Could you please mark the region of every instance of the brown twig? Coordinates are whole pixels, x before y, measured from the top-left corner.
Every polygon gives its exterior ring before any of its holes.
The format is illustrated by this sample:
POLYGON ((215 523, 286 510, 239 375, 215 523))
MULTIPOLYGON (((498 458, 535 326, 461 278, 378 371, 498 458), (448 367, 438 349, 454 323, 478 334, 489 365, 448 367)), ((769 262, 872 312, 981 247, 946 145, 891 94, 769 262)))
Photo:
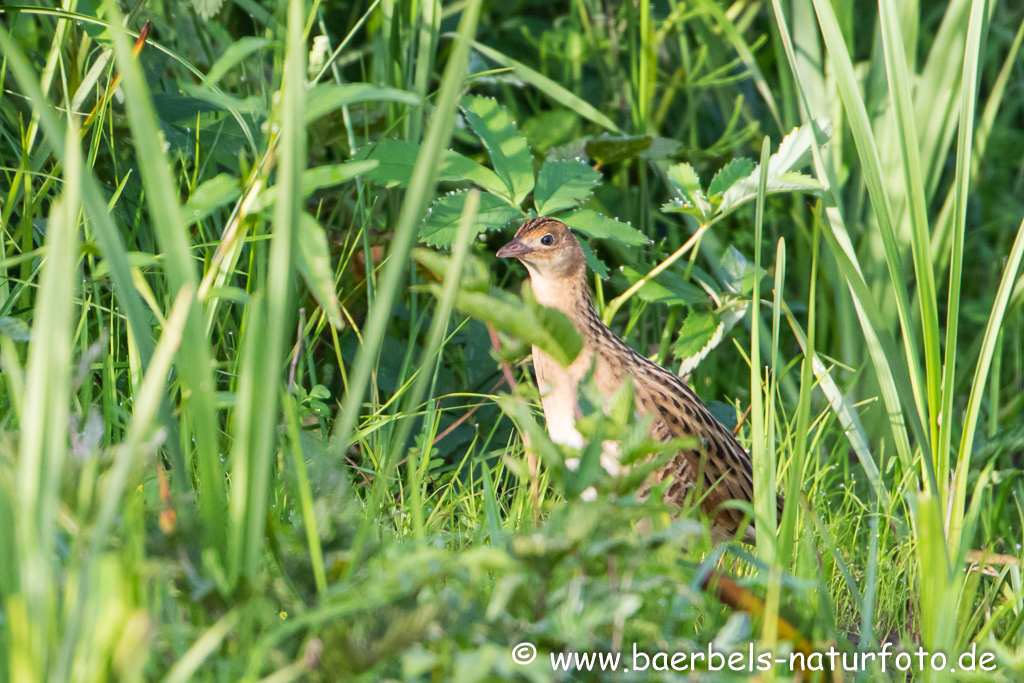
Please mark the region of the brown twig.
MULTIPOLYGON (((119 86, 123 75, 119 72, 112 79, 103 95, 97 102, 83 124, 81 129, 83 134, 86 129, 93 123, 98 113, 110 98, 119 86)), ((134 58, 138 58, 152 28, 152 23, 148 20, 140 31, 137 39, 134 44, 132 52, 134 58)))
POLYGON ((740 429, 746 420, 750 413, 751 409, 751 405, 748 405, 745 411, 738 422, 733 431, 733 435, 738 435, 740 429))
MULTIPOLYGON (((455 422, 438 435, 437 435, 431 444, 435 445, 465 421, 477 410, 488 402, 486 398, 485 400, 475 404, 464 414, 458 418, 455 422)), ((503 376, 487 393, 492 393, 500 387, 503 383, 507 382, 507 377, 503 376)))
MULTIPOLYGON (((763 618, 766 610, 763 602, 758 597, 735 582, 731 577, 712 569, 705 578, 702 584, 702 588, 716 596, 719 601, 735 610, 745 612, 755 618, 763 618)), ((779 615, 777 632, 780 639, 792 642, 797 651, 802 652, 807 659, 813 652, 813 648, 810 642, 805 638, 786 620, 779 615)))

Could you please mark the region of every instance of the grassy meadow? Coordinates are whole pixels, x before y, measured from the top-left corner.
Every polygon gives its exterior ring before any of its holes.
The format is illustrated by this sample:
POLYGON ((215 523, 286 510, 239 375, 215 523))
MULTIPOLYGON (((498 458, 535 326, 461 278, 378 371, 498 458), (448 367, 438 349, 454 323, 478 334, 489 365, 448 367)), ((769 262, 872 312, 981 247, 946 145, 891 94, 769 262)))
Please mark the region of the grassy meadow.
POLYGON ((0 676, 13 682, 750 680, 865 681, 1023 680, 1024 665, 1024 7, 1012 0, 661 0, 656 2, 425 0, 52 0, 0 5, 0 676), (587 384, 579 428, 591 444, 576 452, 548 440, 528 354, 534 344, 568 364, 582 344, 566 318, 534 301, 522 265, 494 257, 523 220, 543 214, 564 220, 584 243, 598 312, 632 347, 682 375, 753 456, 757 545, 712 544, 696 501, 682 510, 633 495, 672 449, 649 440, 626 392, 605 405, 587 384), (802 656, 806 666, 734 670, 707 659, 681 671, 665 665, 672 655, 709 649, 802 656), (622 653, 617 672, 579 662, 557 671, 552 654, 622 653), (599 464, 603 439, 620 441, 625 472, 611 477, 599 464), (900 670, 895 655, 924 649, 928 666, 900 670), (993 670, 962 671, 960 654, 972 650, 993 670), (867 664, 854 672, 824 658, 830 649, 867 664), (775 491, 788 501, 776 520, 775 491))

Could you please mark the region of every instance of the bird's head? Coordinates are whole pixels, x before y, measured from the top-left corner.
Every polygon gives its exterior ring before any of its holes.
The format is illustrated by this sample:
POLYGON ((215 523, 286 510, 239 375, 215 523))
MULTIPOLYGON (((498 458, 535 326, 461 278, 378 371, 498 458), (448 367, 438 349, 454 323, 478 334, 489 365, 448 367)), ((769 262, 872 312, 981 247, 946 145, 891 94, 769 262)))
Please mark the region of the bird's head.
POLYGON ((529 220, 520 227, 513 240, 499 249, 496 255, 502 258, 518 258, 529 270, 532 278, 541 277, 545 279, 565 278, 578 276, 585 273, 585 256, 580 243, 565 224, 552 218, 540 217, 529 220))

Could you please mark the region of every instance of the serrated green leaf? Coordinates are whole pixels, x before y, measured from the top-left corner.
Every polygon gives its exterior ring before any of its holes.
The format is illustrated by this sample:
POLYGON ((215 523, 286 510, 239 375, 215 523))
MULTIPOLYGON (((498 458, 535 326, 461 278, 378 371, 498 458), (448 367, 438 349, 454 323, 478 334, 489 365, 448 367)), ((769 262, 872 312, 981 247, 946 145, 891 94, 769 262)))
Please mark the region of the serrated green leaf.
MULTIPOLYGON (((378 166, 366 176, 370 179, 387 186, 407 187, 412 176, 416 158, 419 152, 419 146, 412 142, 390 139, 383 139, 376 143, 363 148, 354 155, 354 159, 377 160, 378 166)), ((448 182, 469 181, 490 192, 503 196, 509 195, 505 184, 493 171, 470 159, 452 150, 447 150, 444 155, 438 180, 448 182)))
POLYGON ((832 130, 831 120, 824 118, 815 119, 816 127, 809 123, 795 129, 783 138, 776 153, 770 157, 768 165, 769 176, 774 177, 802 167, 810 161, 813 137, 816 128, 817 132, 816 142, 820 146, 826 144, 829 140, 832 130))
MULTIPOLYGON (((426 219, 420 229, 420 240, 431 246, 440 247, 449 247, 454 239, 458 223, 462 213, 467 193, 460 192, 447 195, 434 202, 426 219)), ((478 231, 488 231, 500 229, 513 219, 521 215, 521 211, 500 198, 490 194, 480 194, 480 205, 475 224, 478 231)))
POLYGON ((717 315, 711 312, 703 311, 691 311, 684 321, 683 325, 674 347, 675 354, 685 368, 680 374, 687 374, 721 341, 724 330, 724 325, 717 315))
MULTIPOLYGON (((768 164, 768 180, 766 192, 772 194, 787 192, 817 192, 821 187, 813 178, 793 172, 809 162, 811 155, 811 144, 814 139, 815 128, 810 122, 786 135, 780 145, 778 151, 770 157, 768 164)), ((718 216, 725 215, 756 196, 760 172, 756 165, 751 173, 735 182, 723 194, 721 203, 717 211, 718 216)), ((828 141, 832 129, 831 122, 827 119, 816 119, 815 123, 818 130, 817 144, 821 145, 828 141)))
POLYGON ((389 87, 376 86, 364 83, 353 83, 343 84, 324 83, 315 86, 306 92, 305 121, 309 123, 344 106, 361 102, 394 102, 414 106, 420 104, 420 98, 412 93, 389 87))
POLYGON ((576 161, 546 161, 541 168, 534 193, 534 199, 538 215, 549 215, 554 212, 574 207, 588 198, 594 187, 601 181, 601 174, 586 164, 576 161))
POLYGON ((691 209, 695 210, 696 214, 703 222, 711 214, 711 206, 706 197, 697 174, 690 164, 684 162, 670 167, 667 172, 667 176, 670 182, 679 194, 681 202, 671 204, 671 208, 666 210, 685 211, 691 209))
POLYGON ((520 204, 534 188, 533 161, 526 139, 518 132, 506 110, 493 99, 482 97, 465 97, 462 102, 465 118, 474 131, 481 139, 491 158, 495 173, 504 181, 508 189, 507 196, 516 204, 520 204))
POLYGON ((601 164, 605 165, 633 158, 652 147, 654 139, 650 136, 616 136, 604 135, 587 141, 584 148, 587 155, 601 164))
POLYGON ((631 246, 640 246, 648 244, 649 240, 639 231, 630 225, 588 209, 584 209, 559 218, 567 225, 591 237, 601 239, 611 238, 631 246))
POLYGON ((604 280, 608 279, 610 272, 608 266, 600 259, 596 255, 590 247, 586 240, 581 240, 580 243, 585 255, 587 266, 597 274, 600 278, 604 280))
POLYGON ((714 196, 722 193, 729 189, 732 185, 741 179, 748 176, 753 172, 755 165, 753 161, 748 158, 736 158, 731 161, 722 168, 714 177, 708 189, 709 195, 714 196))
POLYGON ((338 297, 336 291, 333 271, 331 267, 328 241, 324 230, 312 216, 303 212, 300 216, 297 237, 296 264, 310 291, 327 314, 330 323, 339 329, 343 324, 338 297))

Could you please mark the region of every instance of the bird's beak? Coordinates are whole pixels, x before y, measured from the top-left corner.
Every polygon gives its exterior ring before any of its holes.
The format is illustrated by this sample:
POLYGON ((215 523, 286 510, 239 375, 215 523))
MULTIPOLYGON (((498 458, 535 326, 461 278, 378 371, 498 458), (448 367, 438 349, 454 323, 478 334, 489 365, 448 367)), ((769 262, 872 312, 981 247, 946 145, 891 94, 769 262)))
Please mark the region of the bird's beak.
POLYGON ((496 256, 500 258, 507 258, 520 257, 533 252, 533 249, 516 238, 502 247, 497 251, 496 256))

